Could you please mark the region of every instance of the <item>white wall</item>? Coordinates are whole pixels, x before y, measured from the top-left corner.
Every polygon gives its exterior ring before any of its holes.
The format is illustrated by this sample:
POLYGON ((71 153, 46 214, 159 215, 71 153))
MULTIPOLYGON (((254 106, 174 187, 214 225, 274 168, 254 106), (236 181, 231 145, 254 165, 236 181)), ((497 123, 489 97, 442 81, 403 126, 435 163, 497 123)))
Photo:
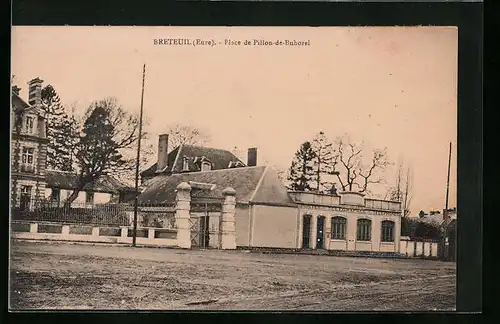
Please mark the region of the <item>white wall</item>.
MULTIPOLYGON (((93 205, 107 203, 113 198, 113 194, 109 193, 94 192, 94 198, 93 205)), ((86 204, 86 194, 83 190, 78 195, 78 196, 72 204, 72 207, 76 207, 84 205, 92 205, 90 204, 86 204)), ((60 201, 63 202, 71 195, 72 191, 65 189, 60 189, 60 201)), ((52 192, 52 188, 47 188, 45 191, 45 198, 50 199, 52 192)))
POLYGON ((251 246, 256 247, 290 248, 296 248, 297 230, 297 208, 293 207, 283 207, 259 205, 251 205, 251 213, 253 220, 252 229, 251 246))
POLYGON ((235 220, 236 242, 236 246, 250 246, 250 238, 249 234, 250 226, 250 208, 246 205, 237 205, 235 209, 235 220))
POLYGON ((430 257, 437 258, 438 256, 439 242, 435 241, 429 241, 425 242, 419 241, 412 241, 407 238, 400 241, 400 253, 405 255, 409 257, 430 257))

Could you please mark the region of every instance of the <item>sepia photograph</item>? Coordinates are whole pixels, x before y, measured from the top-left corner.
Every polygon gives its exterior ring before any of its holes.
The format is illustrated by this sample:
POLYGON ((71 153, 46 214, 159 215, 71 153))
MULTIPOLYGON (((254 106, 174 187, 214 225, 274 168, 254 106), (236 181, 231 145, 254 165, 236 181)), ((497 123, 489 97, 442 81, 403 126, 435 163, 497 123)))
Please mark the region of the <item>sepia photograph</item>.
POLYGON ((457 202, 458 28, 453 26, 371 27, 277 27, 13 26, 11 40, 11 72, 9 310, 14 312, 48 310, 318 311, 341 312, 376 311, 456 311, 457 202))

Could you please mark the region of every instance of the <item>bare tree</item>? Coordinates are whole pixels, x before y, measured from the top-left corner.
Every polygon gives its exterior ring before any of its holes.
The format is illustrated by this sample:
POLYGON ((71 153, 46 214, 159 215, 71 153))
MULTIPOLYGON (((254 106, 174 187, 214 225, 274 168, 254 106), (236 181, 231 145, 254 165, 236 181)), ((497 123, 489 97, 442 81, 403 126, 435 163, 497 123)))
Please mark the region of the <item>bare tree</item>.
POLYGON ((88 185, 93 185, 100 177, 108 174, 119 175, 130 172, 135 169, 135 161, 134 154, 139 134, 139 120, 138 116, 127 112, 120 106, 114 98, 107 98, 91 104, 86 111, 81 125, 75 125, 80 131, 76 133, 79 137, 74 149, 74 154, 78 170, 78 176, 73 191, 65 202, 65 207, 69 207, 83 189, 88 185))
POLYGON ((405 186, 404 187, 402 203, 403 217, 406 217, 410 215, 410 207, 412 198, 413 180, 413 176, 412 171, 410 167, 407 167, 406 172, 405 186))
POLYGON ((198 145, 203 146, 211 141, 211 135, 207 132, 198 128, 186 125, 176 124, 172 124, 167 127, 166 131, 169 136, 169 150, 172 150, 182 144, 191 145, 198 145))
POLYGON ((371 152, 369 162, 365 161, 365 156, 366 150, 363 143, 356 143, 350 140, 349 136, 341 136, 336 139, 335 143, 337 154, 335 156, 335 165, 338 167, 336 175, 343 191, 355 191, 363 193, 368 193, 369 189, 372 185, 385 183, 382 174, 390 163, 388 159, 386 148, 380 149, 375 149, 371 152))
POLYGON ((410 212, 410 208, 412 197, 412 172, 411 167, 407 166, 405 167, 403 162, 399 161, 397 168, 395 183, 394 187, 390 187, 386 194, 385 198, 388 199, 401 202, 402 206, 402 216, 404 217, 409 216, 410 212))

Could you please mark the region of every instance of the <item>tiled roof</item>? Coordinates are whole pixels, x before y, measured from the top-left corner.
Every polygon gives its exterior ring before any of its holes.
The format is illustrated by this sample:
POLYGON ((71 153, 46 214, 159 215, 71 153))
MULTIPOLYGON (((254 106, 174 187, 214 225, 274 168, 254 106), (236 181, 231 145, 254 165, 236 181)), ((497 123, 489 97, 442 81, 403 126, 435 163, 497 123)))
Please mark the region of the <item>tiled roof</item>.
POLYGON ((264 166, 258 166, 254 167, 245 167, 229 169, 182 173, 169 175, 160 175, 151 179, 145 183, 145 189, 139 197, 139 203, 149 203, 158 204, 175 202, 176 190, 177 186, 182 182, 194 182, 216 184, 212 190, 193 189, 191 193, 192 197, 221 198, 223 190, 228 187, 232 187, 236 192, 236 201, 240 203, 246 203, 250 202, 263 203, 286 205, 295 205, 288 195, 285 187, 279 180, 274 170, 268 168, 264 166))
MULTIPOLYGON (((167 170, 173 173, 178 173, 183 172, 183 158, 187 156, 188 160, 189 172, 196 171, 200 171, 200 163, 195 163, 195 159, 204 157, 207 160, 212 163, 212 170, 228 169, 230 162, 239 162, 244 166, 246 165, 232 153, 226 150, 190 145, 180 145, 168 154, 168 166, 167 170)), ((141 176, 146 177, 155 175, 157 167, 157 162, 150 167, 142 172, 141 171, 141 176)))
MULTIPOLYGON (((47 170, 45 179, 46 179, 48 189, 49 188, 56 188, 72 190, 76 182, 78 175, 74 173, 52 170, 47 170)), ((91 190, 97 192, 117 193, 118 191, 131 189, 130 187, 118 180, 110 176, 104 176, 99 179, 93 184, 87 184, 83 190, 91 190)))

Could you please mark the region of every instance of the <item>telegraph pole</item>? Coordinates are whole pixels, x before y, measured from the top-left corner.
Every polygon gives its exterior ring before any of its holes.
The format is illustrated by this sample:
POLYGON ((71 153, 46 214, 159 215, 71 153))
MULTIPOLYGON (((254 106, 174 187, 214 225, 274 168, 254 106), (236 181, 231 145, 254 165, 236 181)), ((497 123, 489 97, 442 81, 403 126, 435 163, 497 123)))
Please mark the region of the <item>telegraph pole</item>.
POLYGON ((135 181, 135 199, 134 204, 133 227, 133 235, 132 246, 134 247, 136 246, 137 226, 138 202, 139 190, 138 191, 139 169, 140 157, 141 141, 142 131, 143 109, 144 88, 145 76, 145 64, 143 65, 142 86, 141 100, 140 109, 139 130, 138 139, 138 144, 136 160, 135 181))
POLYGON ((451 158, 451 154, 452 144, 450 141, 449 149, 449 153, 448 170, 447 179, 446 194, 445 213, 443 216, 444 216, 445 220, 448 214, 448 210, 449 194, 449 188, 450 176, 451 158))

